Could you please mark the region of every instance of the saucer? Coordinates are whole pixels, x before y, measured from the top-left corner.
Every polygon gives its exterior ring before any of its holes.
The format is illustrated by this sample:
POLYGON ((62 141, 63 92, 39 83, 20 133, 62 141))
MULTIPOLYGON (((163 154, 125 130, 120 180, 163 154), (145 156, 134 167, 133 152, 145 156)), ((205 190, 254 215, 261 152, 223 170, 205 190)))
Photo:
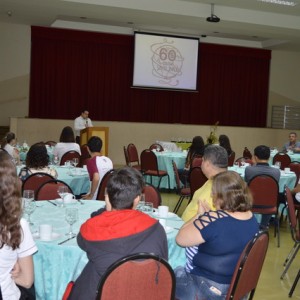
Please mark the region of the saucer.
MULTIPOLYGON (((64 202, 65 205, 73 204, 77 204, 79 202, 75 199, 73 199, 70 201, 64 202)), ((56 200, 55 198, 55 202, 59 205, 61 205, 63 201, 61 198, 57 198, 56 200)))
POLYGON ((42 241, 53 241, 61 237, 61 234, 54 232, 53 231, 50 239, 46 238, 48 239, 42 238, 40 237, 39 232, 35 232, 37 233, 33 233, 32 235, 34 239, 42 241))
POLYGON ((165 217, 161 217, 158 212, 159 211, 155 211, 154 213, 153 211, 153 216, 160 218, 173 218, 177 216, 175 213, 169 212, 168 211, 168 215, 165 217))
POLYGON ((171 227, 167 226, 165 227, 164 228, 166 233, 169 233, 173 231, 174 229, 171 227))

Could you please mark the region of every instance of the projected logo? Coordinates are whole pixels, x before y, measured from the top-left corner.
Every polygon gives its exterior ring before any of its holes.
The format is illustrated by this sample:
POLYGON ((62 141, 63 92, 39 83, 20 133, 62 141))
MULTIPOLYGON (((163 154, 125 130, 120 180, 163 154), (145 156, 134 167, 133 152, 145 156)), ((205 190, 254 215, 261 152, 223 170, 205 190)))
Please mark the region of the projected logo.
POLYGON ((156 77, 160 78, 159 83, 164 84, 171 86, 176 86, 179 84, 179 80, 176 78, 182 74, 182 68, 184 59, 181 54, 179 50, 173 45, 171 45, 175 42, 171 40, 169 41, 165 38, 162 43, 158 43, 151 45, 151 50, 153 54, 152 58, 152 63, 153 67, 152 74, 156 77))

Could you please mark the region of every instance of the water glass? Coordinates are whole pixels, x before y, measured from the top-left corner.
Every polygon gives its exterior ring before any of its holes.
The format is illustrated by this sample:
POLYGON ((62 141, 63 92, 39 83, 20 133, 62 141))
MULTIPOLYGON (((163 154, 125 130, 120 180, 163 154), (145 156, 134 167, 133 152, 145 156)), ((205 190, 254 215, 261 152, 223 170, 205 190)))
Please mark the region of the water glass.
POLYGON ((59 184, 58 189, 57 191, 62 200, 62 203, 61 207, 64 207, 64 199, 65 195, 70 191, 68 191, 68 187, 64 185, 60 185, 59 184))
POLYGON ((77 158, 73 158, 72 163, 76 169, 77 164, 78 166, 79 160, 78 158, 77 158))
POLYGON ((153 213, 153 203, 149 202, 145 202, 143 209, 143 212, 149 214, 153 213))
POLYGON ((36 204, 33 197, 32 199, 29 198, 23 198, 24 200, 23 205, 24 213, 28 215, 28 219, 27 220, 29 224, 30 225, 34 225, 34 224, 31 220, 30 218, 32 213, 33 213, 36 207, 36 204))
POLYGON ((71 237, 72 237, 76 235, 73 231, 72 225, 78 221, 78 209, 76 208, 66 208, 65 214, 65 218, 66 222, 70 225, 68 233, 65 234, 71 237))
POLYGON ((281 162, 280 161, 276 161, 274 165, 276 168, 280 169, 281 165, 281 162))

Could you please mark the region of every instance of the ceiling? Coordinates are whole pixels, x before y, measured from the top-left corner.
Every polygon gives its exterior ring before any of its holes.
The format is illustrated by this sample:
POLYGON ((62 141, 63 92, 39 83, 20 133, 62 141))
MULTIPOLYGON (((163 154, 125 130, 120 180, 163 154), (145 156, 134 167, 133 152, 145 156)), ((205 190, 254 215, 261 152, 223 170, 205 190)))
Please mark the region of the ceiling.
POLYGON ((17 23, 21 24, 43 26, 70 27, 74 28, 101 31, 100 27, 113 25, 116 30, 125 33, 135 30, 148 31, 183 35, 202 36, 202 41, 212 41, 231 44, 238 44, 269 49, 276 49, 292 51, 300 51, 300 0, 293 0, 297 3, 295 7, 264 3, 255 0, 132 0, 0 0, 0 22, 17 23), (211 15, 211 5, 214 1, 214 14, 222 20, 217 23, 207 22, 206 18, 211 15))

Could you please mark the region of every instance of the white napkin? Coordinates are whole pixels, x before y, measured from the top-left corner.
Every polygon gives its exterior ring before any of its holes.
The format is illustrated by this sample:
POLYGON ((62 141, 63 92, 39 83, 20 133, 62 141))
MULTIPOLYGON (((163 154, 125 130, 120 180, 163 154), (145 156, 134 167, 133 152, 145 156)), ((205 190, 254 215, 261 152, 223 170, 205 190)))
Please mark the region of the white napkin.
POLYGON ((299 192, 295 194, 295 198, 299 203, 300 201, 300 192, 299 192))

